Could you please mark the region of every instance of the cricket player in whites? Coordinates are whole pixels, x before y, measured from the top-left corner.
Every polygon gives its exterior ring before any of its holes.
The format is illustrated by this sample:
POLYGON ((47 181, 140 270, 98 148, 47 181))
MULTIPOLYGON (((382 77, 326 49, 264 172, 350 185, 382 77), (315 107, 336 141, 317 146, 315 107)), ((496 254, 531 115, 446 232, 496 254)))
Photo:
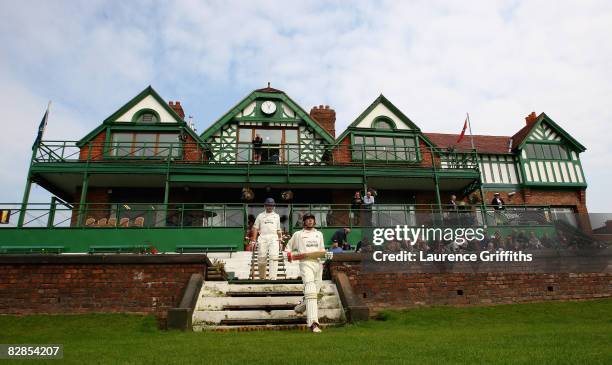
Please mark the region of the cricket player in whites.
POLYGON ((301 313, 306 309, 307 323, 313 333, 318 333, 322 331, 318 322, 318 296, 321 286, 323 269, 322 260, 329 257, 330 253, 325 251, 324 242, 322 233, 314 228, 316 222, 313 214, 307 213, 303 217, 303 229, 294 233, 287 245, 288 258, 294 257, 300 260, 299 265, 301 277, 304 285, 304 300, 295 307, 295 311, 301 313))
POLYGON ((271 280, 276 280, 277 276, 278 259, 279 251, 279 243, 282 237, 282 231, 280 223, 280 216, 274 211, 275 205, 275 201, 271 198, 267 198, 264 203, 265 211, 258 215, 253 226, 253 234, 251 243, 257 242, 258 252, 258 264, 259 276, 262 280, 266 278, 266 266, 269 261, 269 275, 271 280))

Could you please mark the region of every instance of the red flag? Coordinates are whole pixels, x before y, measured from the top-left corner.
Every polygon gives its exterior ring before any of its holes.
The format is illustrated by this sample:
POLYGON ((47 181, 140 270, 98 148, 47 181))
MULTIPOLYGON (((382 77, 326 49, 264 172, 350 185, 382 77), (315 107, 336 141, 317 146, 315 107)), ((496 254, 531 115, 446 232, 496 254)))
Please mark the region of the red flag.
POLYGON ((468 127, 468 123, 467 118, 464 123, 464 125, 460 135, 457 141, 457 143, 460 143, 464 136, 467 128, 468 127))

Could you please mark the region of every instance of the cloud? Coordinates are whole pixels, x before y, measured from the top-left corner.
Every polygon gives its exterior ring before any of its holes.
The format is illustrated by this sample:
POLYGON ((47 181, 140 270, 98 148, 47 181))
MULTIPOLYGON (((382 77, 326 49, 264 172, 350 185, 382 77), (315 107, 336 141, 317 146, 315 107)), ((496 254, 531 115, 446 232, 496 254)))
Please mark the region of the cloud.
MULTIPOLYGON (((530 111, 545 112, 589 149, 581 157, 589 184, 588 205, 592 211, 606 211, 611 203, 605 182, 611 178, 611 146, 605 139, 612 114, 607 105, 612 96, 612 44, 608 39, 612 22, 612 3, 605 1, 566 2, 534 1, 357 1, 252 2, 216 1, 140 2, 21 2, 4 5, 7 11, 0 15, 0 35, 5 55, 0 62, 0 82, 6 85, 1 91, 5 100, 16 87, 20 96, 3 108, 35 125, 48 97, 65 108, 65 121, 88 131, 150 83, 166 98, 181 100, 188 114, 194 115, 200 131, 209 125, 252 89, 262 87, 269 81, 306 108, 325 103, 337 109, 337 130, 342 130, 382 92, 425 131, 458 133, 466 111, 471 113, 474 134, 511 135, 524 125, 524 118, 530 111), (36 115, 22 115, 24 110, 36 115)), ((63 138, 78 138, 74 127, 63 138)), ((12 127, 10 132, 34 136, 12 127)), ((22 165, 16 162, 9 162, 15 169, 22 165)))

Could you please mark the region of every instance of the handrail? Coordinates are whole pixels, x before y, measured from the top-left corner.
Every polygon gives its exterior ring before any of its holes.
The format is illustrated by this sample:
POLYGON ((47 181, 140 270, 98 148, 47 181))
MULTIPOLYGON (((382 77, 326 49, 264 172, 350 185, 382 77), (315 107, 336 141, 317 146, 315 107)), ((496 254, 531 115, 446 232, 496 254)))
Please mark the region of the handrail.
MULTIPOLYGON (((25 212, 31 219, 26 220, 24 226, 37 226, 50 228, 63 226, 78 227, 92 224, 91 220, 97 224, 102 219, 109 225, 112 218, 114 228, 125 225, 121 222, 128 218, 126 225, 137 224, 136 218, 141 217, 140 225, 150 227, 245 227, 248 215, 255 215, 264 209, 261 203, 184 203, 120 203, 90 202, 81 205, 74 203, 71 208, 60 207, 43 203, 28 203, 25 212)), ((550 224, 552 216, 550 206, 507 205, 504 211, 495 210, 495 206, 488 206, 482 212, 482 205, 465 205, 464 209, 456 210, 449 206, 444 206, 441 212, 436 204, 375 204, 372 209, 360 208, 355 210, 351 204, 286 204, 278 203, 277 208, 278 213, 287 216, 287 223, 293 227, 301 221, 300 215, 310 211, 317 216, 317 221, 325 225, 355 227, 374 225, 374 222, 381 225, 413 224, 422 219, 433 222, 460 222, 452 217, 469 217, 474 224, 493 226, 501 226, 513 224, 550 224)), ((11 209, 11 215, 20 210, 19 204, 0 204, 0 209, 11 209)))
MULTIPOLYGON (((34 163, 70 162, 157 161, 180 163, 193 163, 217 165, 231 164, 262 165, 349 165, 361 166, 381 164, 385 165, 398 164, 422 167, 430 167, 426 164, 422 166, 422 151, 419 146, 398 146, 363 144, 358 145, 314 144, 287 143, 281 144, 265 144, 256 149, 250 142, 238 143, 224 143, 216 142, 203 144, 195 142, 92 142, 78 147, 76 141, 42 141, 33 161, 34 163)), ((426 151, 435 155, 436 167, 442 169, 478 169, 476 150, 461 152, 441 148, 431 147, 426 151)))

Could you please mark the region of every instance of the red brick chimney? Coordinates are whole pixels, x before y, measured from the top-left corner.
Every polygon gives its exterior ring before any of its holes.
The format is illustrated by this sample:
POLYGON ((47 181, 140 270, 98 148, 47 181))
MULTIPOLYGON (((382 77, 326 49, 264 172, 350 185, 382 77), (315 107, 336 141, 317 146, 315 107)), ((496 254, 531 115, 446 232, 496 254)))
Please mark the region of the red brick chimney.
POLYGON ((336 115, 335 110, 330 108, 329 105, 320 105, 312 108, 310 112, 310 117, 313 119, 322 127, 335 138, 335 127, 336 115))
POLYGON ((169 101, 169 104, 170 108, 174 110, 181 118, 182 119, 184 119, 185 115, 185 114, 182 107, 180 103, 180 101, 172 102, 174 101, 169 101))
POLYGON ((527 126, 532 124, 537 120, 537 116, 535 112, 532 112, 525 118, 527 126))

